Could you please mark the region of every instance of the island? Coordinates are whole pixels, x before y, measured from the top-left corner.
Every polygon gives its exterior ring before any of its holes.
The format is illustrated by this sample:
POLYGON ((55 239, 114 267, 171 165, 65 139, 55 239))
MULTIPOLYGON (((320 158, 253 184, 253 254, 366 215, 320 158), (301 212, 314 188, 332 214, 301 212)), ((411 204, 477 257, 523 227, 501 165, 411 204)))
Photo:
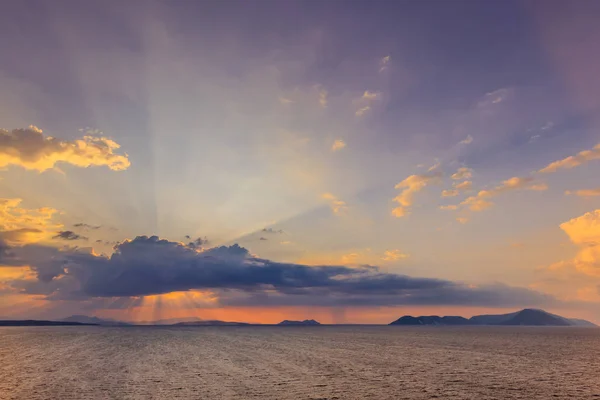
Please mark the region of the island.
POLYGON ((277 325, 282 326, 316 326, 321 325, 318 321, 311 319, 309 320, 298 321, 292 320, 286 320, 282 321, 277 325))
POLYGON ((446 326, 466 325, 479 326, 484 325, 507 326, 564 326, 595 327, 596 325, 588 321, 579 319, 572 319, 549 313, 543 310, 535 309, 524 309, 513 313, 493 315, 480 315, 474 316, 468 319, 460 316, 423 316, 415 317, 407 315, 399 318, 388 325, 418 326, 421 325, 446 326))

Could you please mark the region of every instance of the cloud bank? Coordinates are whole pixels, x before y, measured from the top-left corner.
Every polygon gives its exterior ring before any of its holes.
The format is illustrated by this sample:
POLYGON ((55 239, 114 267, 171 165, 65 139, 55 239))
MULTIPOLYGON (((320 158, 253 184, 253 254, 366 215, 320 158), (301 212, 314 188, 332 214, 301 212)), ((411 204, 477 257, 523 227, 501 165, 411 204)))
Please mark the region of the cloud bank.
POLYGON ((332 306, 341 305, 370 306, 436 304, 495 306, 547 305, 556 301, 553 297, 530 290, 500 285, 473 286, 441 279, 419 278, 384 272, 374 266, 311 266, 273 261, 252 256, 248 250, 238 245, 216 247, 204 250, 182 243, 165 240, 157 237, 138 236, 134 239, 119 243, 110 257, 97 255, 90 251, 69 248, 61 249, 33 244, 17 247, 4 246, 0 256, 0 264, 18 266, 29 265, 35 274, 35 278, 18 279, 7 282, 11 288, 25 294, 40 295, 49 300, 83 300, 95 298, 135 297, 193 290, 208 290, 214 293, 219 305, 249 305, 264 306, 299 305, 332 306))

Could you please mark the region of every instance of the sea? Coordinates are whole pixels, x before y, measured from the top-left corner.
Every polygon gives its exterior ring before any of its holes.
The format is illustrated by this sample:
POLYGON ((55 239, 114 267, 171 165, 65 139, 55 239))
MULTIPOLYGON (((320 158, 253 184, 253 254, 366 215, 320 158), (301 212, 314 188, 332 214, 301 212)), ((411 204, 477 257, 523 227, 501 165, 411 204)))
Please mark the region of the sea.
POLYGON ((303 327, 250 326, 244 327, 132 327, 69 326, 65 327, 0 327, 0 399, 322 399, 600 399, 600 329, 591 328, 521 327, 459 327, 333 326, 303 327))

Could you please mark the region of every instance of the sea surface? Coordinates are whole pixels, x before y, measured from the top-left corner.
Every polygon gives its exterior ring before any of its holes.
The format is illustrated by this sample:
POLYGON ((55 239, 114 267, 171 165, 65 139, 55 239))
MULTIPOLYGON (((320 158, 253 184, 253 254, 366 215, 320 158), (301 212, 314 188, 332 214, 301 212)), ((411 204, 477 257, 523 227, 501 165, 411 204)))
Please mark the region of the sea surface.
POLYGON ((600 399, 600 329, 587 328, 329 326, 313 327, 0 327, 0 399, 349 399, 600 399))

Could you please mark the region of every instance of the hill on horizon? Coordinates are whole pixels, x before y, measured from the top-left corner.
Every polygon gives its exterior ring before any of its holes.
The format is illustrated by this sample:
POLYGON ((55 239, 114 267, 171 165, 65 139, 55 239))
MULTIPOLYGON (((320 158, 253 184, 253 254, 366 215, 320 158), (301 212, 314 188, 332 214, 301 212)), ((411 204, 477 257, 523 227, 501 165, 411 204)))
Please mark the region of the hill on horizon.
POLYGON ((596 325, 588 321, 580 319, 571 319, 546 312, 547 311, 536 309, 524 309, 513 313, 493 315, 477 315, 467 319, 463 317, 455 316, 423 316, 415 317, 406 315, 392 322, 388 325, 411 325, 415 326, 422 325, 492 325, 515 326, 566 326, 595 327, 596 325))

